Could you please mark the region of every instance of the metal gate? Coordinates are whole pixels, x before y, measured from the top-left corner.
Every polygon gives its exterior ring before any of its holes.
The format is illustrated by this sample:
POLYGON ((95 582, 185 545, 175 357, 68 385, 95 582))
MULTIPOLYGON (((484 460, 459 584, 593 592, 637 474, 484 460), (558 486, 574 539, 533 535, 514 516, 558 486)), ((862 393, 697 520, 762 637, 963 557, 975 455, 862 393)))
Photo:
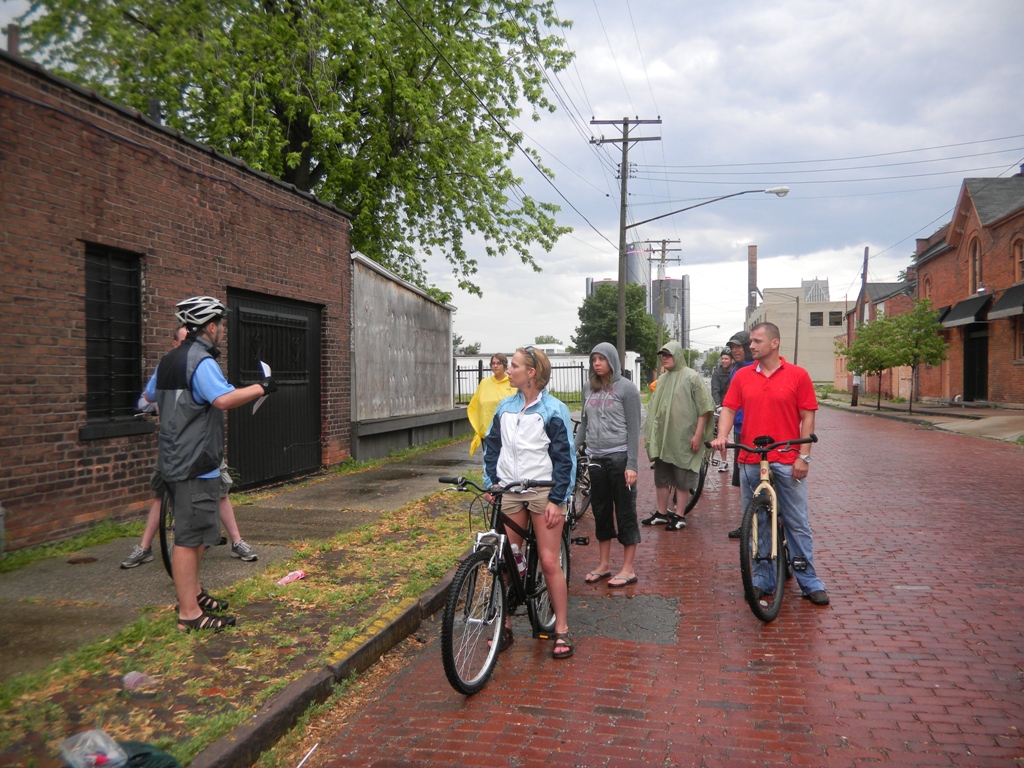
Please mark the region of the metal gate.
POLYGON ((320 309, 314 306, 268 297, 228 292, 228 379, 237 386, 247 386, 261 379, 257 361, 267 362, 280 388, 253 414, 251 404, 229 411, 227 456, 237 487, 247 487, 316 470, 321 466, 321 412, 320 309))

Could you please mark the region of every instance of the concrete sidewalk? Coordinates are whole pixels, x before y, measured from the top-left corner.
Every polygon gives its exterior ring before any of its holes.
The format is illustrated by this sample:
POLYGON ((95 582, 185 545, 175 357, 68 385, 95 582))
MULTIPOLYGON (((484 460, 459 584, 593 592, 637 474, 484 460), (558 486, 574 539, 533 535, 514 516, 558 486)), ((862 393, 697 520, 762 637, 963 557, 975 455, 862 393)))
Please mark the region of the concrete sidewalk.
POLYGON ((906 404, 893 404, 884 402, 877 408, 875 399, 861 397, 858 407, 851 407, 848 395, 831 394, 819 400, 819 405, 831 407, 850 412, 870 415, 927 425, 947 431, 979 437, 1015 442, 1024 435, 1024 409, 1018 409, 970 403, 951 405, 944 405, 915 403, 911 413, 906 404))

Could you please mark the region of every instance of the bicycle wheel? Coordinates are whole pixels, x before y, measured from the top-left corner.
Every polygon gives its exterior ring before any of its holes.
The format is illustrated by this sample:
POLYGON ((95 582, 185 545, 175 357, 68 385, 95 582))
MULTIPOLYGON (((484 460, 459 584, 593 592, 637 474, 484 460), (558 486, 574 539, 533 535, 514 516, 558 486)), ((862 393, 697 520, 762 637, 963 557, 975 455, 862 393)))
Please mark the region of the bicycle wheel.
POLYGON ((745 598, 755 616, 765 622, 770 622, 777 616, 781 607, 785 583, 785 562, 781 548, 782 537, 781 524, 778 531, 779 553, 772 558, 771 545, 771 500, 765 493, 753 498, 745 510, 741 526, 740 541, 740 566, 745 598), (772 590, 762 590, 754 584, 755 575, 763 582, 772 585, 772 590))
MULTIPOLYGON (((550 633, 554 631, 556 622, 554 610, 551 605, 545 577, 540 565, 538 554, 531 546, 527 554, 527 606, 528 614, 535 631, 550 633)), ((570 575, 570 553, 568 528, 563 526, 560 544, 560 567, 568 585, 570 575)))
POLYGON ((711 460, 711 453, 710 449, 706 449, 700 466, 696 488, 692 492, 691 497, 683 512, 684 518, 693 509, 700 497, 705 484, 709 469, 711 460))
POLYGON ((174 542, 174 507, 172 498, 169 493, 165 492, 162 501, 160 515, 159 536, 162 559, 168 576, 173 579, 172 561, 174 542))
POLYGON ((443 667, 450 684, 461 693, 471 695, 482 689, 491 675, 498 656, 500 637, 506 614, 504 583, 500 576, 489 569, 491 550, 483 549, 468 557, 458 569, 450 586, 443 619, 441 641, 443 667))
POLYGON ((574 523, 581 519, 590 505, 591 497, 591 485, 589 469, 586 463, 587 459, 583 458, 578 462, 576 483, 570 501, 570 512, 571 518, 570 522, 574 523))

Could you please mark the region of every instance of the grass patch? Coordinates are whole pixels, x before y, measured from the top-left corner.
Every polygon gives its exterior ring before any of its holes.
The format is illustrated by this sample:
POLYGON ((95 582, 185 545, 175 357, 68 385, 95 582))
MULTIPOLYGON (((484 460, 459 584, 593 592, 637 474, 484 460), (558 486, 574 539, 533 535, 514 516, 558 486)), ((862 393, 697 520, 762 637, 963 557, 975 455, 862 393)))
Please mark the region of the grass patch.
POLYGON ((20 676, 0 685, 0 748, 41 764, 51 760, 58 742, 85 725, 103 729, 115 739, 133 739, 156 744, 187 765, 198 753, 259 710, 269 697, 312 669, 317 668, 377 620, 392 613, 403 599, 416 596, 437 582, 472 541, 467 515, 470 495, 440 492, 329 540, 294 542, 296 556, 217 594, 230 600, 239 625, 221 634, 178 633, 172 608, 151 612, 108 639, 84 647, 41 672, 20 676), (149 692, 121 692, 122 675, 138 669, 158 681, 149 692), (275 580, 298 567, 307 572, 307 578, 281 587, 275 580))
POLYGON ((35 561, 71 555, 89 547, 101 545, 120 538, 141 538, 145 525, 144 520, 125 523, 116 523, 109 521, 103 521, 85 533, 60 541, 17 550, 6 555, 0 562, 0 573, 13 571, 35 561))

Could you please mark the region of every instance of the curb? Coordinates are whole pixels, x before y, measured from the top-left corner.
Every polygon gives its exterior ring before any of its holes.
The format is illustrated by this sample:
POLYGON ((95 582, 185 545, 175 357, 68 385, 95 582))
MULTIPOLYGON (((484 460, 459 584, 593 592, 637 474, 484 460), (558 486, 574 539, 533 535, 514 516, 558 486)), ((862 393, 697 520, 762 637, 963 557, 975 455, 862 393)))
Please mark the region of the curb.
POLYGON ((921 426, 934 428, 935 424, 927 419, 888 411, 881 411, 868 409, 864 408, 830 404, 828 401, 819 401, 819 405, 823 404, 835 410, 863 415, 867 415, 910 423, 921 426))
POLYGON ((444 606, 452 579, 459 564, 464 558, 465 553, 457 559, 456 565, 435 585, 427 590, 418 598, 409 598, 373 623, 365 632, 349 641, 323 668, 310 671, 270 699, 249 720, 199 753, 190 764, 190 768, 248 768, 294 726, 303 713, 312 705, 325 701, 331 694, 336 684, 367 669, 392 648, 418 629, 423 619, 430 617, 444 606))

